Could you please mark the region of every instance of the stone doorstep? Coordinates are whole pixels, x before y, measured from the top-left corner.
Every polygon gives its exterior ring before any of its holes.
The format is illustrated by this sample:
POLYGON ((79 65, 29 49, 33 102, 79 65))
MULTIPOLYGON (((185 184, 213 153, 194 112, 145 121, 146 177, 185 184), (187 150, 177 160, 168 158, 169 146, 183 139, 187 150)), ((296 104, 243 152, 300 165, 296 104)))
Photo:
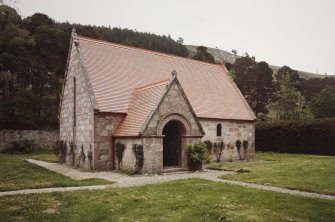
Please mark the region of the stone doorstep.
POLYGON ((176 166, 177 167, 164 167, 162 171, 163 174, 168 174, 172 173, 170 174, 174 173, 172 174, 179 173, 187 173, 192 172, 187 170, 189 169, 185 168, 184 168, 176 166))

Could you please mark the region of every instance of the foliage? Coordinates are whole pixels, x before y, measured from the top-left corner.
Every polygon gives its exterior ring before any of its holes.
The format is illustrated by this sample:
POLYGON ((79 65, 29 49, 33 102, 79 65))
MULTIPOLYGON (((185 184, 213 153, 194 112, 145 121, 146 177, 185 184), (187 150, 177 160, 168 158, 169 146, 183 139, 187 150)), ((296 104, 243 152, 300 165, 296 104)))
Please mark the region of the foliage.
POLYGON ((211 169, 239 172, 237 171, 249 171, 249 173, 222 176, 225 179, 234 180, 265 185, 268 185, 312 192, 335 195, 335 179, 334 175, 335 167, 335 157, 327 156, 308 155, 300 154, 286 154, 266 152, 267 153, 257 152, 255 161, 247 162, 237 162, 230 164, 221 164, 213 165, 211 169))
POLYGON ((206 144, 200 141, 199 141, 187 145, 185 149, 188 163, 191 170, 201 170, 202 168, 202 163, 203 163, 207 162, 209 158, 209 154, 207 148, 206 149, 206 144))
POLYGON ((102 190, 50 193, 45 194, 25 195, 5 196, 0 198, 0 214, 3 222, 17 221, 18 217, 23 221, 125 221, 161 221, 172 222, 176 221, 191 222, 224 222, 232 221, 236 222, 247 221, 315 221, 329 222, 334 221, 335 211, 334 213, 335 201, 301 197, 292 195, 213 182, 202 179, 195 178, 191 179, 171 181, 167 183, 133 187, 125 189, 108 189, 102 190))
POLYGON ((80 167, 81 164, 84 164, 86 157, 84 151, 84 145, 82 144, 80 149, 80 153, 77 160, 77 167, 80 167))
POLYGON ((322 91, 312 98, 311 105, 311 110, 314 115, 319 118, 334 117, 335 117, 335 86, 331 87, 329 86, 325 88, 322 91))
POLYGON ((260 62, 258 63, 249 57, 241 57, 236 60, 230 72, 233 73, 233 77, 237 85, 253 110, 255 112, 256 116, 260 113, 268 113, 267 104, 271 101, 274 90, 274 86, 273 79, 272 75, 273 73, 266 62, 260 62))
POLYGON ((93 159, 93 155, 92 151, 89 151, 87 155, 87 156, 89 163, 90 169, 93 170, 93 163, 92 165, 93 161, 92 163, 93 159))
POLYGON ((300 92, 301 92, 302 80, 299 75, 298 72, 299 71, 294 70, 287 66, 284 66, 280 68, 274 76, 276 81, 276 85, 278 89, 279 88, 281 82, 285 82, 300 92))
POLYGON ((203 46, 198 46, 196 49, 196 54, 191 58, 198 60, 211 63, 215 63, 214 58, 214 56, 207 51, 207 47, 203 46))
POLYGON ((62 140, 57 140, 59 141, 56 141, 53 151, 56 156, 58 157, 58 161, 61 163, 65 163, 66 159, 67 151, 67 146, 66 142, 62 140))
POLYGON ((122 142, 117 142, 115 145, 115 152, 118 162, 118 167, 120 170, 121 165, 124 152, 125 148, 125 144, 121 143, 122 142))
POLYGON ((305 105, 305 100, 302 94, 296 89, 291 85, 289 81, 281 81, 277 84, 279 84, 279 88, 275 94, 274 102, 269 104, 270 114, 273 118, 280 120, 297 120, 313 118, 312 117, 311 113, 305 105))
POLYGON ((73 180, 68 177, 41 167, 35 164, 30 163, 25 160, 30 158, 46 160, 44 159, 50 159, 54 160, 54 156, 51 152, 50 154, 43 154, 42 157, 44 158, 38 158, 42 154, 16 155, 6 155, 0 154, 0 160, 1 164, 0 171, 0 191, 18 190, 25 189, 36 189, 40 188, 61 187, 84 186, 93 185, 108 184, 112 183, 112 182, 101 179, 73 180))
POLYGON ((4 5, 0 5, 0 120, 0 128, 15 129, 56 129, 59 125, 58 123, 57 112, 60 101, 60 97, 69 45, 69 41, 72 28, 75 27, 78 34, 108 41, 152 50, 187 57, 188 53, 187 48, 180 42, 175 41, 169 36, 161 36, 149 33, 143 33, 132 30, 126 29, 65 23, 58 23, 45 14, 37 13, 23 19, 14 9, 4 5))
POLYGON ((309 102, 313 99, 312 98, 322 91, 324 88, 331 87, 335 87, 335 78, 331 77, 327 77, 322 79, 318 78, 314 78, 306 80, 307 79, 302 79, 302 90, 304 94, 306 101, 309 102))
POLYGON ((211 154, 212 152, 213 143, 211 141, 207 140, 203 142, 205 143, 208 150, 208 153, 211 154))
POLYGON ((36 143, 34 139, 29 139, 25 138, 25 139, 16 140, 14 141, 3 150, 2 153, 13 154, 23 154, 32 153, 40 150, 41 149, 36 143))
POLYGON ((243 144, 243 147, 245 150, 248 149, 249 143, 248 141, 244 140, 242 146, 243 144))
POLYGON ((241 148, 242 142, 240 140, 236 140, 235 144, 238 152, 239 158, 241 161, 243 158, 241 152, 241 148))
POLYGON ((144 160, 144 156, 143 145, 139 144, 133 144, 132 149, 135 156, 136 161, 135 164, 135 173, 141 173, 141 170, 143 166, 144 160))
POLYGON ((263 151, 267 151, 291 153, 319 154, 328 155, 335 155, 335 119, 325 118, 327 119, 317 119, 306 121, 287 121, 265 122, 256 122, 256 150, 263 151))
POLYGON ((76 145, 72 140, 69 144, 70 148, 69 153, 70 158, 71 156, 71 165, 74 166, 75 164, 75 159, 76 145))
POLYGON ((225 66, 228 71, 229 71, 233 68, 233 64, 229 62, 225 62, 225 66))
POLYGON ((216 162, 220 162, 221 160, 222 153, 225 147, 225 145, 223 141, 221 141, 217 143, 217 148, 216 153, 217 157, 216 162))

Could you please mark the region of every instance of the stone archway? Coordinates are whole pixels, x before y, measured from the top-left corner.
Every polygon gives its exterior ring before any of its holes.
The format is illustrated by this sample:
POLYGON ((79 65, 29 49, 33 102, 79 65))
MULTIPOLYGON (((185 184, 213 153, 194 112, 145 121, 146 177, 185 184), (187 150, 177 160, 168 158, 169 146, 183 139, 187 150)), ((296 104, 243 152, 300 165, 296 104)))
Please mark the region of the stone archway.
POLYGON ((181 163, 182 155, 181 157, 182 151, 182 142, 183 144, 182 138, 185 134, 185 128, 182 123, 177 120, 171 120, 164 126, 162 134, 164 135, 163 142, 163 167, 175 167, 180 166, 183 164, 181 163))

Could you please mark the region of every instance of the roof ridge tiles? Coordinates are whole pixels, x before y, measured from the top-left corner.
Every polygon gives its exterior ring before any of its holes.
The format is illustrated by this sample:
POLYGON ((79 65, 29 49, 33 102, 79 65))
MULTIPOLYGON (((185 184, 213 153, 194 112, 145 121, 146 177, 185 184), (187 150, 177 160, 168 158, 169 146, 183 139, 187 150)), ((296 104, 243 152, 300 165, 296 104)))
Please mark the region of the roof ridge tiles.
POLYGON ((134 91, 138 91, 147 89, 162 85, 163 85, 170 82, 170 79, 164 79, 166 80, 161 80, 153 83, 147 84, 143 86, 137 87, 134 88, 134 91))
POLYGON ((97 39, 92 38, 80 35, 77 35, 79 40, 81 39, 85 39, 91 42, 95 42, 96 43, 101 44, 123 48, 136 51, 141 51, 146 53, 159 55, 161 56, 170 57, 178 59, 191 61, 197 63, 206 64, 206 65, 219 67, 223 65, 222 64, 218 64, 210 63, 202 61, 176 55, 166 53, 162 52, 155 51, 147 49, 134 47, 133 46, 129 46, 117 43, 110 42, 105 40, 97 39))

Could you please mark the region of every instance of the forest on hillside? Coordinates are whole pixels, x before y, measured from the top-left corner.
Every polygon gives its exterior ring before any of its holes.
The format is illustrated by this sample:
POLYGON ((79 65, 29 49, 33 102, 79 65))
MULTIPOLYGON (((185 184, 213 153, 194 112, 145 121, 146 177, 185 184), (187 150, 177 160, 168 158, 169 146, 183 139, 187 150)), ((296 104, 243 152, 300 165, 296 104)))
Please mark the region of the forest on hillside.
MULTIPOLYGON (((4 5, 0 5, 0 128, 13 129, 58 129, 58 109, 66 62, 71 32, 72 28, 76 28, 77 33, 84 36, 176 55, 185 57, 189 57, 189 52, 183 43, 183 39, 174 40, 168 35, 161 36, 149 33, 143 33, 127 29, 56 22, 46 14, 36 13, 26 18, 22 18, 14 9, 4 5)), ((335 117, 335 78, 316 79, 301 79, 296 71, 286 66, 282 67, 274 74, 266 62, 257 62, 252 58, 246 56, 237 59, 233 64, 225 63, 227 68, 256 115, 263 120, 299 120, 328 117, 335 117)), ((213 55, 208 52, 206 47, 199 46, 192 58, 203 61, 215 63, 213 55)))
POLYGON ((23 19, 14 9, 4 5, 0 5, 0 128, 15 129, 41 129, 58 128, 58 109, 70 38, 72 27, 80 35, 141 48, 187 57, 189 52, 182 42, 173 40, 170 36, 161 36, 149 33, 143 33, 132 30, 126 29, 65 23, 56 22, 48 16, 44 14, 38 13, 23 19))

